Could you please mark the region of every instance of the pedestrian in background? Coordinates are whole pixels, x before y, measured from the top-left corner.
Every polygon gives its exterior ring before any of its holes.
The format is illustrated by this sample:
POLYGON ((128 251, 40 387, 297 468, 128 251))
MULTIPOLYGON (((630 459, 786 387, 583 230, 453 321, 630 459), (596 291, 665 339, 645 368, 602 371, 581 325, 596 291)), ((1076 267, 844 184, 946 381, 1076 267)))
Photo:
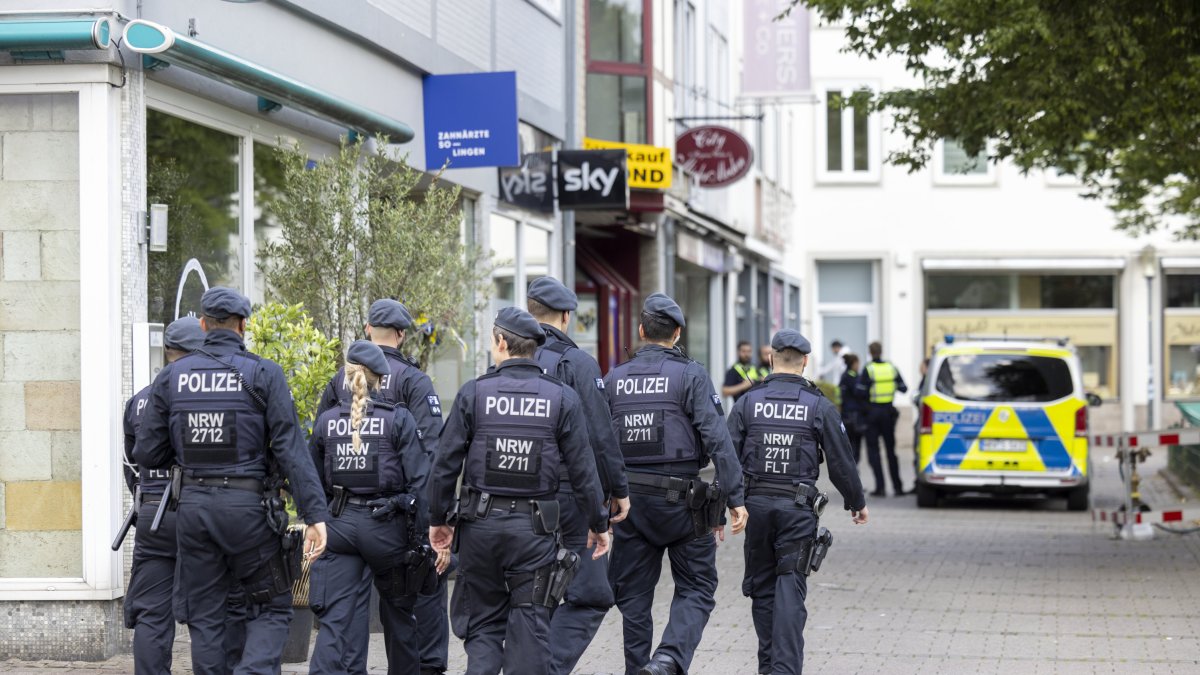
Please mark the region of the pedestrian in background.
POLYGON ((737 360, 727 371, 722 389, 722 396, 733 397, 736 402, 749 388, 760 382, 769 374, 769 370, 760 368, 753 363, 753 352, 751 344, 747 341, 740 341, 737 346, 737 360))
POLYGON ((896 496, 905 494, 899 471, 899 465, 895 450, 895 429, 898 413, 893 404, 896 392, 907 393, 907 386, 897 368, 891 363, 882 358, 882 346, 880 342, 873 342, 868 346, 872 361, 868 363, 860 374, 857 387, 859 393, 867 397, 867 429, 866 438, 868 459, 874 476, 875 486, 872 496, 885 496, 885 483, 880 454, 880 439, 884 442, 889 473, 896 496))
POLYGON ((728 420, 729 432, 746 475, 746 506, 750 516, 746 530, 743 593, 752 599, 752 617, 758 638, 758 673, 789 675, 802 673, 808 575, 818 569, 832 539, 822 527, 824 539, 818 540, 818 522, 827 498, 816 489, 822 456, 855 524, 866 524, 868 513, 856 464, 852 462, 848 439, 836 409, 811 382, 802 376, 811 349, 809 341, 793 329, 780 330, 772 340, 774 373, 735 404, 728 420))
MULTIPOLYGON (((599 366, 595 359, 578 347, 565 332, 578 305, 577 295, 555 278, 544 276, 532 281, 527 290, 527 307, 546 335, 546 342, 536 350, 535 359, 547 374, 560 380, 578 394, 604 495, 609 502, 612 524, 622 522, 628 513, 630 501, 623 459, 611 421, 611 416, 599 366)), ((563 604, 554 610, 550 625, 553 660, 551 673, 569 674, 595 636, 605 616, 614 603, 612 589, 608 582, 608 556, 592 559, 586 552, 589 528, 587 515, 578 509, 569 477, 564 466, 560 471, 557 497, 561 511, 563 545, 580 555, 579 567, 567 590, 563 604)))
MULTIPOLYGON (((609 571, 616 603, 622 614, 626 675, 676 675, 687 672, 714 606, 717 584, 716 537, 724 538, 722 505, 728 502, 733 534, 739 534, 745 525, 741 469, 728 435, 719 397, 704 366, 685 357, 675 346, 686 323, 681 308, 668 296, 654 292, 644 302, 638 329, 643 345, 631 359, 611 370, 604 382, 625 463, 633 502, 628 519, 614 528, 614 554, 609 571), (668 553, 675 590, 669 618, 657 649, 651 654, 654 636, 653 605, 664 553, 668 553), (716 466, 716 482, 710 485, 699 478, 699 470, 711 461, 716 466)), ((746 362, 751 357, 749 343, 743 343, 746 362)))
POLYGON ((772 371, 772 356, 773 350, 769 344, 762 344, 759 349, 759 361, 758 365, 760 377, 760 381, 765 379, 772 371))
POLYGON ((840 382, 841 376, 845 369, 844 356, 852 353, 852 350, 844 345, 838 338, 831 342, 830 347, 832 357, 827 363, 823 364, 821 368, 818 372, 818 380, 835 384, 840 382))
POLYGON ((459 546, 459 571, 453 595, 452 625, 456 634, 464 640, 470 675, 493 675, 502 671, 516 675, 547 675, 552 667, 550 617, 566 590, 563 574, 575 555, 560 544, 558 491, 561 466, 565 465, 578 509, 588 523, 587 545, 599 559, 609 548, 608 517, 578 394, 543 371, 533 357, 546 334, 527 311, 508 306, 497 313, 492 330, 492 357, 497 369, 463 385, 448 417, 430 482, 430 542, 440 551, 459 546), (456 508, 455 489, 461 476, 456 508))
POLYGON ((840 378, 839 389, 841 396, 841 417, 852 452, 856 466, 861 458, 861 450, 864 432, 867 425, 867 418, 868 408, 866 398, 857 386, 858 382, 860 361, 857 355, 848 352, 842 356, 845 366, 845 370, 840 378))
POLYGON ((324 412, 315 423, 309 447, 331 505, 327 551, 311 568, 310 603, 320 625, 310 663, 311 674, 359 672, 348 667, 347 652, 352 645, 366 653, 359 643, 369 641, 364 614, 368 608, 358 606, 360 579, 373 578, 380 595, 380 614, 390 675, 417 675, 421 669, 414 611, 418 592, 437 586, 434 560, 419 550, 424 540, 427 505, 423 496, 430 460, 420 440, 418 426, 408 408, 383 400, 380 380, 392 373, 393 366, 380 347, 362 339, 351 344, 341 376, 349 387, 350 400, 324 412))
POLYGON ((283 547, 288 518, 277 492, 282 476, 273 475, 269 467, 278 463, 286 477, 300 517, 307 522, 303 553, 314 560, 325 550, 329 513, 317 473, 304 444, 293 400, 281 366, 246 350, 243 337, 251 306, 248 299, 230 288, 212 287, 201 298, 204 346, 162 369, 153 383, 133 454, 139 465, 153 469, 181 466, 177 521, 178 560, 174 606, 176 620, 189 625, 193 671, 202 675, 223 675, 227 670, 224 641, 227 628, 226 602, 232 578, 242 582, 248 606, 244 649, 235 670, 239 673, 273 673, 279 666, 292 612, 291 561, 283 547))

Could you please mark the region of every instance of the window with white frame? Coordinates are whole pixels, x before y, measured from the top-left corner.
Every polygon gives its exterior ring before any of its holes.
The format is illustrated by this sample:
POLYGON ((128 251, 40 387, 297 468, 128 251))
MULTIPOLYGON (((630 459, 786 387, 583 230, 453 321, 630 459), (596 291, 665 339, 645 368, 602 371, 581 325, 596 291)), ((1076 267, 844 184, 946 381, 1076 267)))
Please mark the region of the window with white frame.
POLYGON ((875 87, 866 84, 826 83, 817 87, 819 103, 816 113, 817 181, 825 183, 871 183, 879 181, 881 161, 880 122, 878 113, 870 112, 865 95, 855 96, 857 91, 868 95, 875 87))
POLYGON ((996 181, 996 164, 990 161, 987 147, 974 154, 969 154, 963 146, 956 139, 942 139, 935 144, 932 164, 934 181, 938 185, 994 185, 996 181))

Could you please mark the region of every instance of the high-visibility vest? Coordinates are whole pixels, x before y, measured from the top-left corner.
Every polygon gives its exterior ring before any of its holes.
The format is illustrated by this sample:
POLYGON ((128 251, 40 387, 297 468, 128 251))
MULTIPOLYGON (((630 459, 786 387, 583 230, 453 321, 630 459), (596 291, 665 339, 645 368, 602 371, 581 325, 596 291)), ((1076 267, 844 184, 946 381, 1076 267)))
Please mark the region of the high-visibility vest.
POLYGON ((888 404, 892 403, 896 392, 896 381, 898 377, 898 371, 891 363, 884 361, 876 361, 868 364, 865 369, 871 379, 871 385, 869 393, 869 399, 870 403, 888 404))
POLYGON ((739 362, 734 365, 734 370, 744 379, 753 381, 757 381, 763 379, 770 374, 769 370, 752 365, 747 368, 739 362))

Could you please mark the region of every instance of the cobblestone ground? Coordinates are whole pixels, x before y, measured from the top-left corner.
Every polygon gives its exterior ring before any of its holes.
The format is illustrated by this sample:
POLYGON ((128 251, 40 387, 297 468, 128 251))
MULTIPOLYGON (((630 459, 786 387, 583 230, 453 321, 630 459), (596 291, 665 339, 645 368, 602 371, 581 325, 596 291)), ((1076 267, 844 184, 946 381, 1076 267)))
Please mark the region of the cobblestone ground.
MULTIPOLYGON (((1108 527, 1093 524, 1087 514, 1066 512, 1063 500, 966 498, 949 501, 936 510, 918 510, 912 497, 872 500, 870 525, 855 528, 843 512, 828 514, 823 523, 835 532, 835 544, 821 571, 810 579, 806 671, 813 673, 1179 673, 1200 673, 1200 534, 1185 536, 1161 534, 1148 543, 1114 540, 1108 527)), ((717 604, 691 672, 697 675, 754 674, 756 645, 748 601, 740 593, 742 562, 740 537, 719 547, 720 582, 717 604)), ((614 609, 581 662, 578 673, 621 673, 620 615, 614 609)), ((100 664, 0 662, 0 672, 133 672, 129 656, 120 656, 100 664)), ((1108 451, 1095 452, 1093 497, 1098 506, 1116 506, 1120 492, 1116 466, 1108 451)), ((1179 504, 1179 498, 1156 472, 1165 462, 1165 452, 1158 452, 1144 470, 1146 500, 1157 508, 1179 504)), ((654 610, 661 630, 673 588, 665 571, 654 610)), ((380 637, 373 635, 371 672, 387 672, 380 637)), ((189 672, 186 631, 179 632, 176 672, 189 672)), ((466 663, 459 642, 452 638, 451 672, 461 672, 466 663)), ((911 477, 911 449, 901 447, 901 459, 911 477)), ((284 673, 308 672, 302 664, 284 666, 284 673)))

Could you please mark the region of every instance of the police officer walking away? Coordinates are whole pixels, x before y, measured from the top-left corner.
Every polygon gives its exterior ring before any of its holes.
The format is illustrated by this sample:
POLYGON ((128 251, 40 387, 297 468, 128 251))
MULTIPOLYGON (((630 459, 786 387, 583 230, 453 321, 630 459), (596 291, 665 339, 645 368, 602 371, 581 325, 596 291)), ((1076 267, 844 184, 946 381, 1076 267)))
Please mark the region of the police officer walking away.
POLYGON ((645 343, 630 360, 611 370, 605 381, 614 425, 627 467, 632 500, 630 517, 614 529, 614 552, 610 570, 616 604, 622 613, 626 674, 669 675, 687 672, 713 607, 717 582, 715 534, 723 539, 722 510, 728 501, 734 535, 745 527, 741 471, 727 431, 721 404, 706 370, 674 347, 686 322, 680 307, 668 296, 657 292, 647 297, 640 317, 639 336, 645 343), (652 606, 664 551, 668 552, 675 590, 669 619, 657 649, 651 657, 653 633, 652 606), (711 460, 716 464, 716 484, 702 482, 698 473, 711 460))
POLYGON ((858 388, 858 383, 860 360, 856 354, 847 353, 842 356, 846 370, 842 373, 839 383, 839 389, 841 397, 841 416, 852 451, 853 456, 856 466, 860 460, 863 434, 867 424, 867 404, 866 397, 858 388))
MULTIPOLYGON (((370 306, 365 332, 369 340, 381 348, 392 369, 382 377, 378 397, 382 401, 407 408, 415 420, 430 460, 435 456, 443 424, 441 403, 429 376, 419 369, 417 362, 399 350, 407 330, 414 324, 411 314, 403 304, 393 299, 379 299, 370 306)), ((444 672, 448 664, 449 628, 447 613, 447 575, 441 574, 434 593, 418 596, 415 610, 422 675, 435 675, 444 672)), ((349 634, 344 663, 350 672, 366 672, 369 637, 369 609, 372 575, 369 568, 363 568, 364 574, 358 585, 359 592, 354 613, 355 623, 349 634)), ((317 418, 328 410, 350 403, 351 391, 342 368, 331 380, 325 389, 318 405, 317 418)), ((446 552, 438 567, 443 570, 448 567, 450 555, 446 552)))
POLYGON ((432 550, 420 547, 426 534, 423 514, 427 509, 422 493, 428 473, 428 456, 421 442, 415 421, 407 409, 382 400, 380 382, 394 370, 381 348, 361 339, 350 346, 342 375, 350 388, 350 400, 318 416, 310 444, 314 464, 320 469, 333 517, 328 523, 328 549, 311 567, 310 601, 320 626, 309 669, 313 673, 357 672, 345 666, 348 645, 370 636, 352 634, 360 618, 358 583, 366 570, 374 579, 380 595, 380 613, 384 628, 389 674, 417 674, 420 667, 413 611, 418 592, 437 583, 432 550))
MULTIPOLYGON (((580 349, 565 333, 578 302, 576 294, 553 277, 540 277, 531 283, 527 292, 527 307, 546 335, 545 343, 537 349, 535 359, 546 373, 559 379, 578 394, 604 494, 616 510, 609 522, 616 523, 623 521, 629 509, 629 496, 623 461, 613 429, 599 366, 595 359, 580 349)), ((568 589, 563 605, 555 609, 551 621, 553 664, 552 673, 570 674, 594 637, 614 600, 607 576, 607 558, 592 559, 585 555, 589 525, 587 517, 577 507, 565 469, 560 472, 558 494, 564 545, 581 556, 580 566, 568 589)))
POLYGON ((550 673, 551 662, 549 626, 551 611, 564 596, 576 555, 559 545, 559 467, 565 464, 577 507, 589 524, 588 547, 595 546, 594 559, 608 552, 607 516, 579 398, 572 389, 546 374, 532 357, 546 336, 534 318, 524 310, 507 306, 496 315, 492 337, 492 356, 498 368, 462 386, 447 421, 430 482, 430 542, 440 551, 459 546, 459 575, 455 585, 452 614, 455 633, 465 640, 469 675, 504 673, 534 675, 550 673), (462 474, 462 486, 453 520, 451 516, 456 483, 462 474))
POLYGON ((133 454, 137 464, 151 470, 172 466, 171 497, 178 503, 177 524, 178 562, 174 606, 176 619, 189 626, 194 673, 218 675, 226 671, 223 646, 230 575, 242 584, 250 606, 244 647, 237 673, 271 673, 278 669, 292 611, 291 565, 283 545, 287 519, 271 467, 277 461, 287 477, 301 517, 308 523, 304 536, 304 553, 313 559, 324 551, 329 513, 315 468, 304 447, 292 398, 282 370, 277 364, 246 351, 242 337, 251 302, 235 290, 215 286, 204 293, 201 300, 204 345, 163 369, 153 383, 133 454))
POLYGON ((880 455, 880 438, 882 437, 885 446, 889 474, 897 497, 905 494, 899 471, 899 465, 895 450, 895 428, 898 412, 892 404, 897 392, 907 392, 907 387, 897 368, 891 363, 882 358, 882 344, 873 341, 868 348, 872 361, 863 368, 858 380, 858 391, 868 398, 866 439, 868 460, 874 475, 875 487, 871 495, 879 497, 886 496, 885 483, 880 455))
MULTIPOLYGON (((136 437, 152 386, 147 385, 127 402, 124 415, 124 445, 127 483, 135 501, 133 505, 136 530, 129 587, 124 600, 124 626, 135 631, 132 645, 135 674, 170 674, 176 623, 172 613, 172 593, 174 585, 177 547, 174 513, 165 513, 157 532, 151 532, 151 526, 169 482, 169 471, 162 469, 140 469, 133 458, 136 437)), ((172 363, 203 344, 204 334, 199 321, 192 317, 183 317, 169 324, 164 333, 165 360, 172 363)))
POLYGON ((817 570, 833 538, 824 527, 818 536, 817 524, 826 499, 815 487, 823 455, 831 477, 856 525, 866 523, 868 514, 856 465, 837 409, 810 381, 802 377, 811 349, 809 341, 793 329, 780 330, 772 339, 774 373, 734 405, 727 425, 746 475, 746 506, 749 512, 745 544, 746 566, 742 592, 752 599, 752 615, 758 639, 758 673, 791 674, 803 672, 803 634, 806 618, 807 575, 817 570))

